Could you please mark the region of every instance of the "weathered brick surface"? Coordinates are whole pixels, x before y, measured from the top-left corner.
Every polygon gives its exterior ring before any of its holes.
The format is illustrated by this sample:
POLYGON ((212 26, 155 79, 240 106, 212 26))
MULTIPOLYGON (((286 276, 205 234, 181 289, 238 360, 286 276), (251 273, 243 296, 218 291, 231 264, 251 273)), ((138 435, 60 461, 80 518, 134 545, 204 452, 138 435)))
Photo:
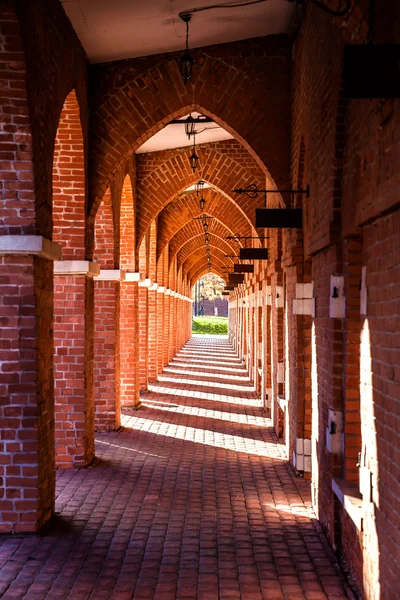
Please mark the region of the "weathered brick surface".
POLYGON ((112 281, 94 281, 94 290, 94 388, 95 430, 100 431, 106 431, 120 428, 120 353, 121 349, 120 342, 120 283, 112 281))
POLYGON ((15 11, 10 7, 0 4, 0 33, 1 37, 0 50, 2 58, 1 71, 1 87, 0 110, 2 126, 0 136, 0 235, 14 234, 36 234, 36 220, 32 157, 32 140, 26 89, 26 69, 25 58, 20 37, 20 28, 15 11))
POLYGON ((1 284, 0 315, 2 327, 0 338, 1 355, 0 388, 1 439, 0 448, 0 491, 1 495, 0 510, 0 530, 5 533, 37 532, 48 522, 54 509, 55 487, 54 442, 54 404, 52 362, 53 358, 52 321, 52 263, 44 259, 30 257, 2 256, 0 260, 0 278, 1 284))
POLYGON ((94 440, 93 347, 94 299, 93 278, 83 275, 54 275, 54 340, 55 356, 54 356, 56 461, 58 467, 64 468, 89 465, 94 456, 94 440))

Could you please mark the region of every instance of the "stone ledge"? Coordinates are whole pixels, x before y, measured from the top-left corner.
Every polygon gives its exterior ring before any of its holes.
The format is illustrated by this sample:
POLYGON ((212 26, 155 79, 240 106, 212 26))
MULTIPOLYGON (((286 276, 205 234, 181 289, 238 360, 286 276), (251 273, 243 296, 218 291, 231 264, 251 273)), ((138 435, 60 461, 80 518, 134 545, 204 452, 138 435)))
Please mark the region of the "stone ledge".
POLYGON ((39 235, 29 235, 25 236, 21 235, 5 235, 0 237, 0 255, 16 255, 23 256, 34 255, 49 259, 50 260, 58 261, 62 255, 62 249, 61 245, 39 235))
POLYGON ((128 282, 136 282, 136 283, 140 281, 140 273, 138 272, 126 272, 125 275, 125 281, 128 282))
POLYGON ((339 478, 332 478, 332 490, 359 531, 363 531, 363 525, 364 509, 361 495, 356 484, 349 483, 339 478))
POLYGON ((59 275, 77 275, 98 276, 100 273, 100 267, 98 264, 91 261, 82 260, 62 261, 58 260, 54 262, 54 274, 59 275))
POLYGON ((98 281, 123 281, 125 278, 125 273, 122 271, 117 269, 113 270, 109 269, 101 269, 99 274, 97 278, 95 279, 98 281))

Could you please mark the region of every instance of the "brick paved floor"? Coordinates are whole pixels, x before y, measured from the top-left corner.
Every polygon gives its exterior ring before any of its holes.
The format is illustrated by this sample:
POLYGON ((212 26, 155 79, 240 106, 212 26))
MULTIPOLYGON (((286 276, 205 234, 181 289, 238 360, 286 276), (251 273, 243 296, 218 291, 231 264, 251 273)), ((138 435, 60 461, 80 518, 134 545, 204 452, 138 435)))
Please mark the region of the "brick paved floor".
POLYGON ((307 483, 294 477, 254 394, 241 364, 235 357, 226 339, 194 337, 180 352, 143 397, 143 408, 135 412, 124 410, 122 431, 97 436, 96 459, 92 468, 58 471, 56 520, 44 537, 2 537, 0 541, 0 597, 6 600, 16 599, 123 600, 139 599, 168 600, 344 600, 351 597, 311 509, 307 483))

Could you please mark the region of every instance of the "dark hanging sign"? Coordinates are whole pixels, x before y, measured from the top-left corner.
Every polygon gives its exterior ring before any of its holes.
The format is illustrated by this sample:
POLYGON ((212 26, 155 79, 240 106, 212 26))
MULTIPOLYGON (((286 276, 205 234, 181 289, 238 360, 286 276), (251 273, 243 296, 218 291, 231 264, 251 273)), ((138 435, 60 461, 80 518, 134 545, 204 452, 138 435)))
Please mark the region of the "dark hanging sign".
POLYGON ((234 272, 237 273, 254 273, 254 265, 240 264, 234 264, 234 272))
POLYGON ((240 248, 240 260, 268 260, 268 248, 240 248))
POLYGON ((229 295, 230 292, 228 291, 222 291, 222 295, 225 296, 229 295))
POLYGON ((225 290, 228 291, 232 291, 234 290, 236 286, 232 284, 228 284, 225 286, 225 290))
POLYGON ((286 209, 278 208, 268 208, 266 209, 256 209, 256 228, 302 228, 302 208, 290 208, 286 209))
POLYGON ((229 283, 232 284, 240 284, 244 283, 244 274, 236 273, 230 273, 229 276, 229 283))
POLYGON ((346 45, 344 49, 343 66, 343 74, 344 96, 348 98, 362 98, 366 99, 379 98, 400 98, 400 44, 363 44, 359 45, 346 45))

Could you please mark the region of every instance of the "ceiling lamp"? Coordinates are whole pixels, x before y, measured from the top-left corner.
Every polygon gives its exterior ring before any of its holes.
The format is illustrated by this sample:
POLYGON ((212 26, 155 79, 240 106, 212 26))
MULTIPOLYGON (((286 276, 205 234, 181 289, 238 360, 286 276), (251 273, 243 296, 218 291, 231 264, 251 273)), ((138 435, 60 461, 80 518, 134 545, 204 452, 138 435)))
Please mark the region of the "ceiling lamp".
POLYGON ((195 185, 195 190, 197 195, 199 195, 202 191, 204 187, 205 183, 203 180, 199 180, 195 185))
POLYGON ((199 158, 197 154, 196 155, 195 140, 195 135, 194 137, 193 150, 192 154, 189 159, 190 165, 190 166, 194 172, 197 169, 199 158))
POLYGON ((190 141, 191 136, 195 134, 195 121, 192 116, 191 113, 185 121, 185 133, 190 141))
POLYGON ((205 206, 206 201, 205 200, 204 198, 201 198, 200 203, 199 201, 200 210, 203 211, 205 206))
POLYGON ((186 48, 184 54, 180 58, 180 71, 182 79, 185 85, 191 79, 193 68, 194 60, 192 56, 190 55, 188 47, 189 37, 189 23, 191 19, 191 14, 182 14, 184 15, 179 15, 186 25, 186 48))

